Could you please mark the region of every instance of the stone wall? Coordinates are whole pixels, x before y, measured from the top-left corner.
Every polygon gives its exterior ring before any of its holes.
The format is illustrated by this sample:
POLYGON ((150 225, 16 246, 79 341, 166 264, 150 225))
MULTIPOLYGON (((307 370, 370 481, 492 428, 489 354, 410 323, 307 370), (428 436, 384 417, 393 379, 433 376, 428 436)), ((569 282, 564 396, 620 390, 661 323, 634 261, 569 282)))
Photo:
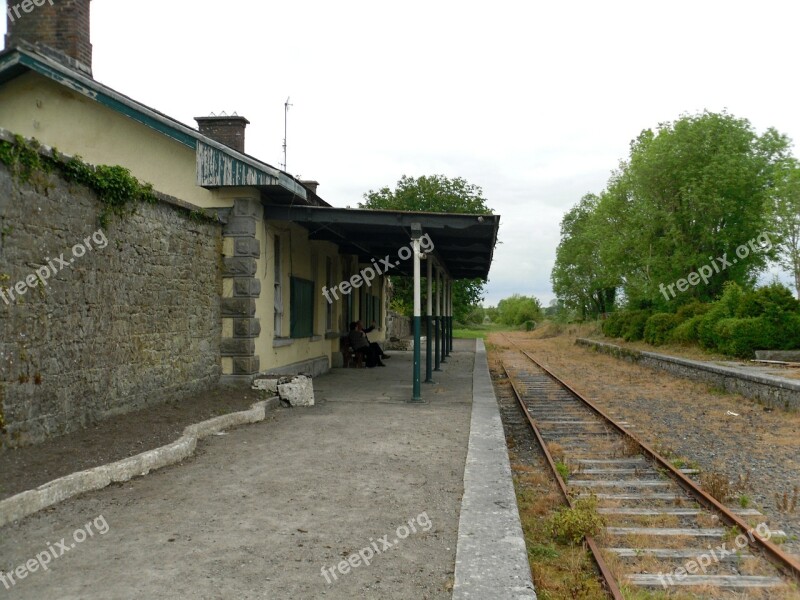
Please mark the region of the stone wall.
POLYGON ((389 310, 386 317, 387 327, 386 339, 388 340, 408 338, 413 334, 412 329, 411 318, 402 315, 394 311, 389 310))
POLYGON ((162 197, 157 204, 137 204, 135 215, 113 216, 104 231, 97 224, 102 205, 91 190, 64 181, 56 174, 35 177, 36 185, 18 182, 0 162, 0 288, 5 294, 0 300, 0 447, 19 446, 69 432, 105 417, 168 400, 178 400, 218 382, 220 376, 222 225, 194 215, 177 200, 162 197))

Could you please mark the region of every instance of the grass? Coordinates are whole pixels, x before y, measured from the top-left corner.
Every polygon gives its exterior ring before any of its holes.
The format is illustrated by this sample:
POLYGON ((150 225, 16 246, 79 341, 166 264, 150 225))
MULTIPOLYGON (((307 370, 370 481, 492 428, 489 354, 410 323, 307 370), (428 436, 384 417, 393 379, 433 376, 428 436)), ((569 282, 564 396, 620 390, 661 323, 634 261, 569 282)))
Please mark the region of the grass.
POLYGON ((514 328, 506 325, 491 323, 493 324, 472 324, 464 328, 453 328, 453 334, 454 338, 467 339, 473 339, 480 338, 485 339, 487 335, 494 332, 507 331, 514 331, 514 328))

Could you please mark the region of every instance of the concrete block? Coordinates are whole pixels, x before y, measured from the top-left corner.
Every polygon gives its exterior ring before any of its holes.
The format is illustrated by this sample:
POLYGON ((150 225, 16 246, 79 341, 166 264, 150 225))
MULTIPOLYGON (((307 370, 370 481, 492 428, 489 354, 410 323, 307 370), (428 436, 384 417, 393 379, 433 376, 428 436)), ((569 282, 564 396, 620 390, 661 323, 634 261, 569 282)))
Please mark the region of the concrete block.
POLYGON ((800 350, 788 351, 758 350, 754 352, 757 360, 766 360, 790 362, 800 362, 800 350))
POLYGON ((262 390, 266 392, 271 395, 278 395, 278 386, 280 379, 278 378, 258 378, 253 381, 252 389, 257 390, 262 390))
POLYGON ((281 399, 287 401, 290 406, 313 406, 315 403, 312 379, 305 376, 298 376, 291 379, 291 382, 278 385, 278 393, 281 399))

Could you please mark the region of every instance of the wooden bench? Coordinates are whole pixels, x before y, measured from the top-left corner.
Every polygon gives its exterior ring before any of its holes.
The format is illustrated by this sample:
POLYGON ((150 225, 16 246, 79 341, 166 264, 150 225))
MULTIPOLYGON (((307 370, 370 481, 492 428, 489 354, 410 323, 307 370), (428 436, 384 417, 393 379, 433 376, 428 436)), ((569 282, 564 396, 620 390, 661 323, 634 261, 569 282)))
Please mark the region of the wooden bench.
POLYGON ((349 336, 342 336, 340 339, 340 349, 342 353, 344 368, 364 368, 364 354, 357 352, 355 352, 350 341, 349 336))

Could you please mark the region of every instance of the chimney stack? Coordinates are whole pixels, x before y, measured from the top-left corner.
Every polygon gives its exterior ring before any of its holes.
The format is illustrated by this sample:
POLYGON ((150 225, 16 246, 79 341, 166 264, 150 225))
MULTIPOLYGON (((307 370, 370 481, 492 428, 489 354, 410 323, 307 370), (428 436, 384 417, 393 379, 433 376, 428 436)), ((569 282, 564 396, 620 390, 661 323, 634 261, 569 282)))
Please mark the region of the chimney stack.
POLYGON ((31 44, 35 50, 91 77, 92 73, 92 45, 90 41, 90 0, 7 0, 7 31, 5 41, 6 48, 31 44))
POLYGON ((319 185, 319 182, 314 180, 300 180, 300 183, 314 194, 317 195, 317 189, 319 185))
POLYGON ((245 128, 250 122, 244 117, 235 115, 231 116, 221 116, 195 117, 200 133, 216 141, 226 145, 241 153, 245 153, 245 128))

